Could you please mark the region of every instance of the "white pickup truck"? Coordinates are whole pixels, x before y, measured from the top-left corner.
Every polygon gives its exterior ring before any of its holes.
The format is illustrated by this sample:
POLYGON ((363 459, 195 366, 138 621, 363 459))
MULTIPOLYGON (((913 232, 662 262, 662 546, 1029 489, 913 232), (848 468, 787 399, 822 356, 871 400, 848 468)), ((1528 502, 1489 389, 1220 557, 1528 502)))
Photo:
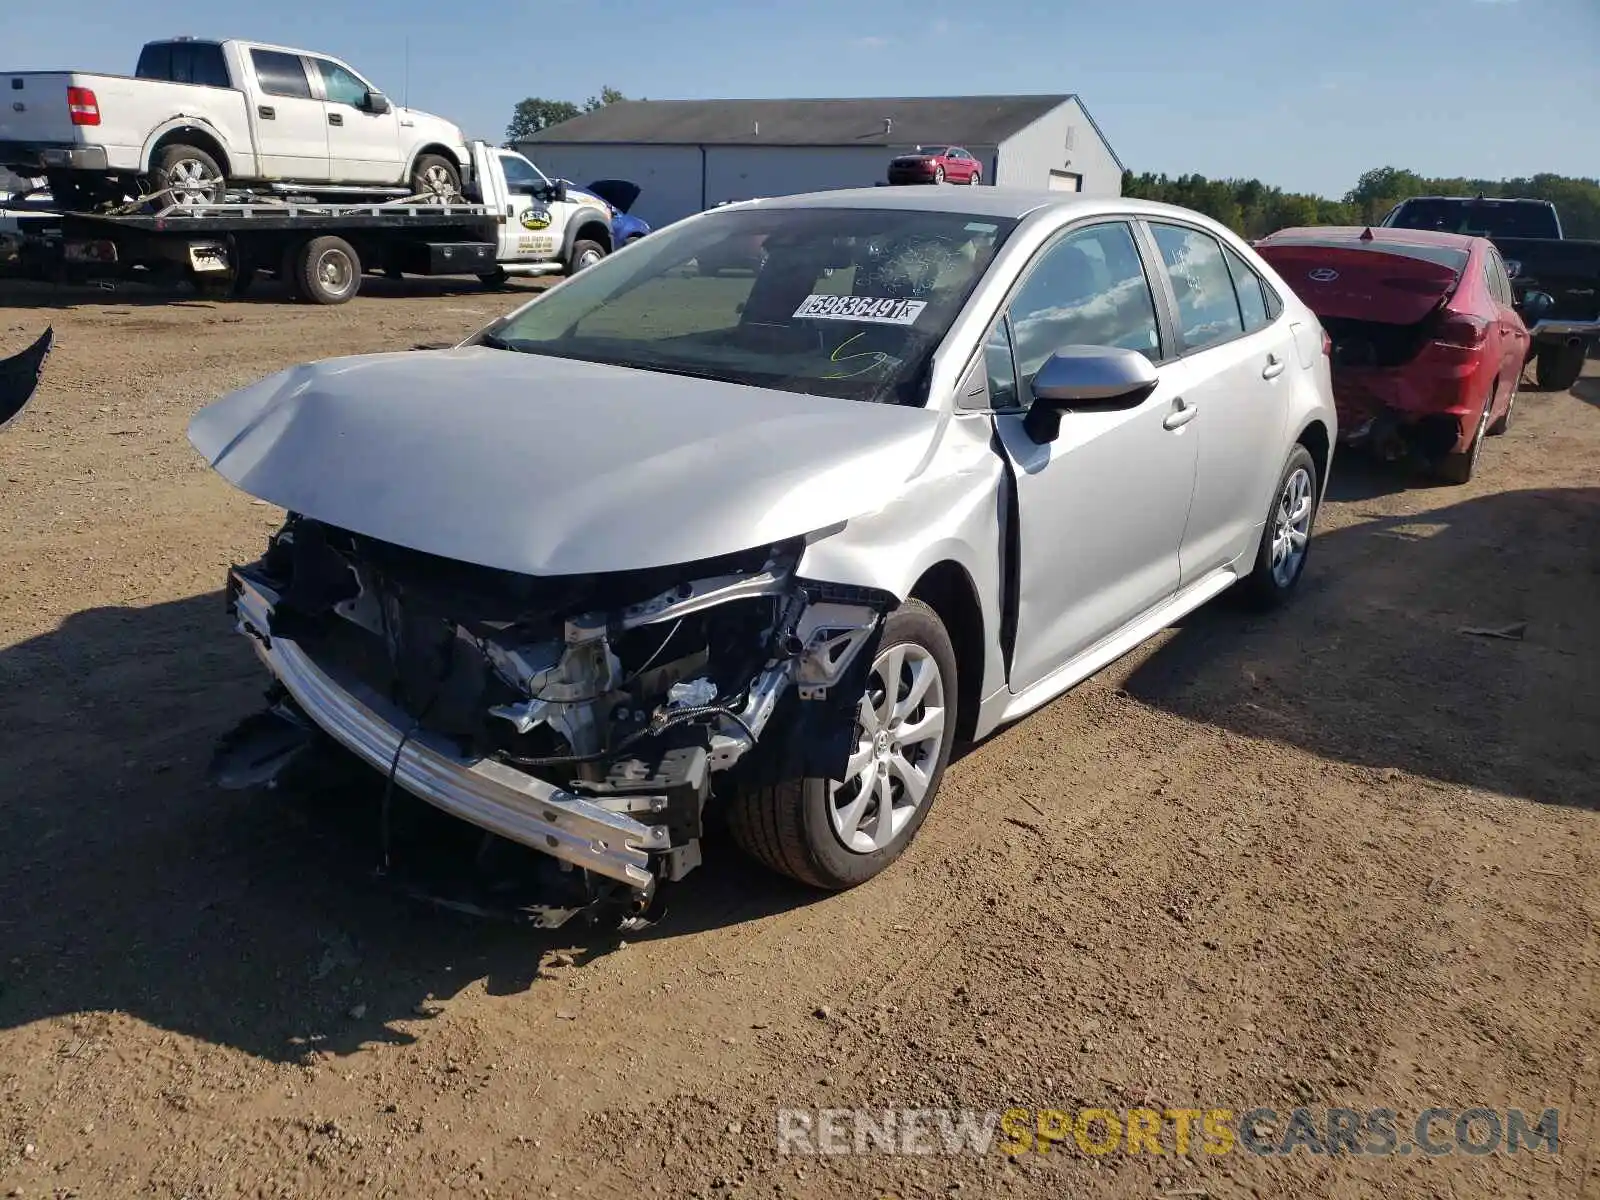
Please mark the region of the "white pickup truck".
POLYGON ((230 189, 287 190, 335 195, 456 195, 469 160, 465 138, 456 124, 396 105, 349 65, 327 55, 242 40, 213 41, 178 38, 145 44, 133 77, 77 72, 0 72, 0 166, 24 175, 45 175, 58 204, 71 210, 166 191, 179 203, 215 203, 230 189))

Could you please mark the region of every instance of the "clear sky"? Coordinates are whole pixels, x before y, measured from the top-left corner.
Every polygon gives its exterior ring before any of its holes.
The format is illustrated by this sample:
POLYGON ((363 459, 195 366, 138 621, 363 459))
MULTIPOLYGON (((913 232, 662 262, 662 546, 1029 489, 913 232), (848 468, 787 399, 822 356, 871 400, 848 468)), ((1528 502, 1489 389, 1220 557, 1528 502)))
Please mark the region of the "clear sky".
POLYGON ((990 0, 987 8, 945 0, 820 0, 763 5, 747 0, 593 0, 580 5, 524 0, 138 0, 91 0, 86 4, 0 0, 0 69, 63 68, 129 73, 144 40, 173 35, 250 38, 333 52, 399 99, 405 94, 409 43, 409 103, 456 120, 470 135, 500 140, 514 103, 528 94, 581 101, 607 84, 650 98, 775 97, 1078 92, 1124 162, 1133 169, 1253 177, 1291 189, 1340 196, 1367 168, 1392 164, 1432 175, 1499 177, 1538 172, 1600 175, 1600 0, 990 0))

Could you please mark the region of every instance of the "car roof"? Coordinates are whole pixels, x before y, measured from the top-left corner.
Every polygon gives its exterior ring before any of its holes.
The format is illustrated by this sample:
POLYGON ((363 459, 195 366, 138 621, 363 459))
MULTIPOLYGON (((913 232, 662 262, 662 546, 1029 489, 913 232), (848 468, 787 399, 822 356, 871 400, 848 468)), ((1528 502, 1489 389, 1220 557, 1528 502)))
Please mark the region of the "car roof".
POLYGON ((1257 246, 1276 245, 1298 242, 1314 242, 1325 245, 1343 242, 1374 244, 1437 246, 1469 251, 1485 239, 1477 236, 1452 232, 1381 226, 1308 226, 1283 229, 1258 240, 1257 246))
POLYGON ((1216 224, 1204 215, 1182 207, 1119 196, 1094 197, 1041 189, 1027 189, 991 186, 959 187, 880 186, 867 188, 839 189, 744 201, 739 207, 756 206, 775 208, 873 208, 1019 219, 1047 209, 1075 215, 1124 214, 1177 218, 1212 225, 1216 224))

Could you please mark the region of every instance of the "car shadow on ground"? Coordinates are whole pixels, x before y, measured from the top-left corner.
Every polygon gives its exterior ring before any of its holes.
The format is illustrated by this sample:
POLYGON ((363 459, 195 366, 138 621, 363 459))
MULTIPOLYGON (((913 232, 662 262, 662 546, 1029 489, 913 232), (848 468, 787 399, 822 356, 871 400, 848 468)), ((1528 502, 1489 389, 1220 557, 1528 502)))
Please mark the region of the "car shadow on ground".
MULTIPOLYGON (((378 877, 381 782, 373 772, 333 773, 319 792, 230 792, 209 788, 202 776, 217 736, 260 706, 266 676, 227 622, 220 593, 144 608, 95 609, 75 614, 55 630, 0 652, 0 775, 11 782, 0 795, 0 1029, 80 1012, 123 1011, 146 1022, 280 1062, 315 1052, 351 1053, 368 1043, 412 1040, 401 1024, 479 981, 494 995, 539 989, 541 956, 550 949, 576 950, 576 961, 615 949, 618 936, 574 923, 552 931, 462 914, 415 900, 396 886, 424 856, 461 848, 435 821, 475 834, 400 793, 393 810, 392 877, 378 877)), ((738 923, 818 899, 817 893, 774 879, 727 848, 715 846, 702 867, 669 895, 666 919, 644 936, 671 937, 738 923)))
POLYGON ((1381 770, 1394 768, 1430 779, 1552 804, 1600 808, 1600 605, 1600 488, 1518 490, 1465 500, 1411 516, 1377 519, 1317 536, 1300 595, 1287 608, 1265 616, 1248 615, 1226 597, 1196 612, 1131 674, 1125 690, 1146 704, 1240 734, 1280 741, 1330 760, 1381 770))
MULTIPOLYGON (((214 308, 236 305, 278 305, 303 303, 290 298, 283 284, 264 275, 242 297, 208 295, 181 281, 163 285, 134 281, 78 282, 60 284, 13 278, 0 280, 0 308, 43 310, 60 310, 103 305, 138 307, 214 308)), ((547 287, 550 280, 537 278, 507 280, 501 285, 487 286, 473 277, 415 277, 393 280, 380 276, 363 277, 360 298, 430 299, 488 295, 505 296, 509 302, 547 287)))
POLYGON ((1573 395, 1594 407, 1600 408, 1600 376, 1591 375, 1580 379, 1574 386, 1572 390, 1573 395))

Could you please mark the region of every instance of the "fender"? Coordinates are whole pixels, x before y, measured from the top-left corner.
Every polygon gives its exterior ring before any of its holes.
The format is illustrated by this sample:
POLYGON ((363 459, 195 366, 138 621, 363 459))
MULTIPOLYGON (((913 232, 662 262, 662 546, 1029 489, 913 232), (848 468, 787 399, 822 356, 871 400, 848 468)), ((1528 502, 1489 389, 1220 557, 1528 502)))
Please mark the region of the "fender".
POLYGON ((425 146, 443 146, 457 165, 464 190, 473 183, 474 172, 469 149, 450 145, 447 139, 433 137, 418 137, 408 151, 398 182, 403 184, 410 179, 417 159, 425 152, 425 146))
POLYGON ((813 537, 796 570, 801 578, 880 589, 904 601, 929 570, 945 562, 953 563, 967 575, 978 601, 983 627, 981 696, 1005 687, 1006 671, 999 638, 1002 622, 1003 562, 1005 463, 994 450, 988 415, 952 417, 943 422, 937 448, 895 501, 878 511, 852 519, 836 531, 813 537))
POLYGON ((195 129, 204 133, 221 148, 225 160, 221 165, 230 179, 260 178, 260 171, 253 140, 241 163, 241 157, 230 144, 228 137, 204 117, 180 114, 162 123, 147 137, 140 154, 140 173, 149 172, 155 148, 168 134, 185 129, 195 129))
MULTIPOLYGON (((608 242, 607 253, 616 247, 609 212, 600 201, 589 199, 570 199, 566 202, 572 207, 567 216, 559 259, 564 262, 569 258, 580 227, 594 218, 606 228, 608 242)), ((581 189, 569 189, 569 196, 581 189)))

